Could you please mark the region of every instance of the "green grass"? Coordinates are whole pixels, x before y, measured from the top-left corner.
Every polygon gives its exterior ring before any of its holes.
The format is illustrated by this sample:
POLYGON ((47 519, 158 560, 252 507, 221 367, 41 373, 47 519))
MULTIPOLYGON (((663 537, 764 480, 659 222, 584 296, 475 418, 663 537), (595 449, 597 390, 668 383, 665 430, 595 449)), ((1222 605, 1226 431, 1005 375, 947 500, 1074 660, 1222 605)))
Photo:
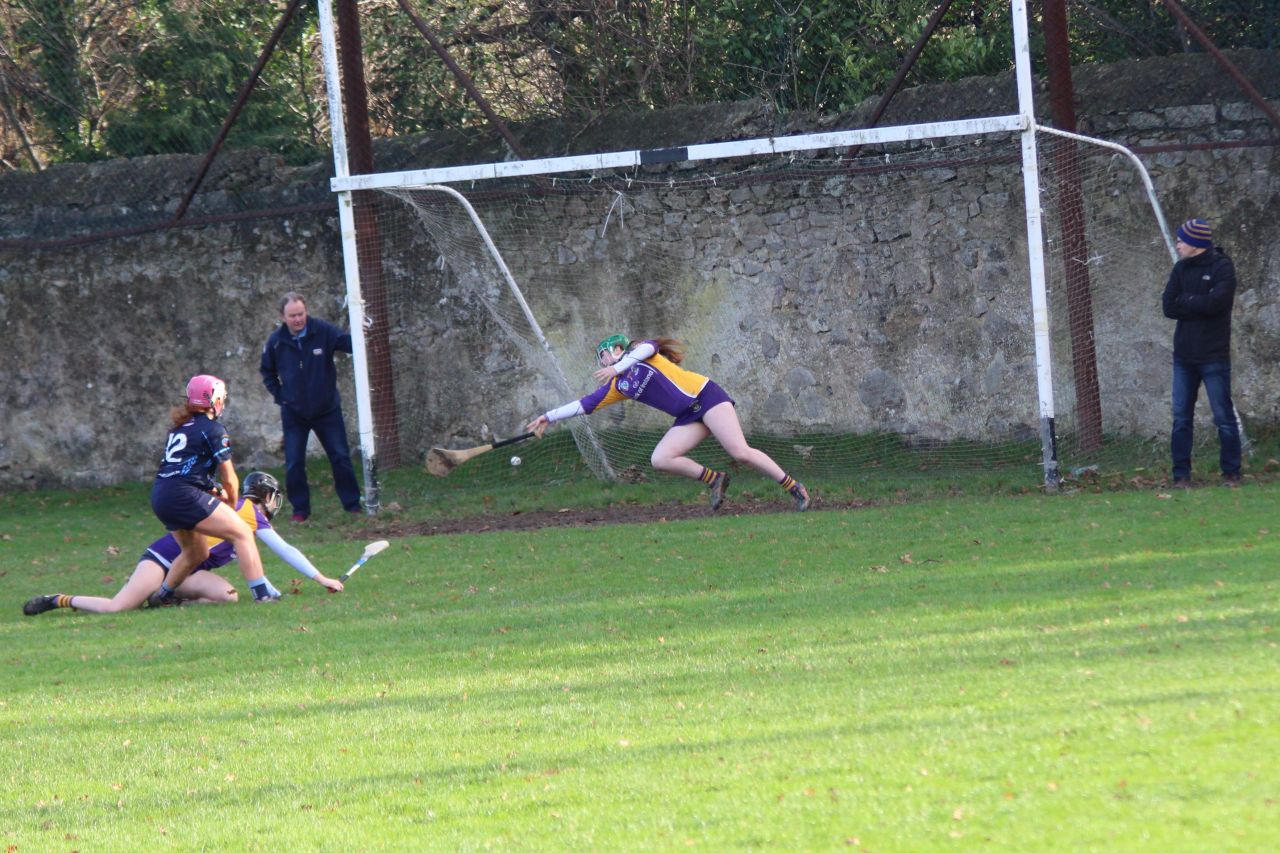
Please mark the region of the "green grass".
MULTIPOLYGON (((155 530, 142 487, 0 497, 0 676, 0 754, 3 758, 0 842, 9 850, 267 849, 837 849, 1269 849, 1280 831, 1280 683, 1277 483, 1231 490, 974 497, 836 512, 719 518, 656 525, 404 539, 364 567, 341 597, 307 584, 279 605, 184 608, 101 617, 63 612, 21 617, 21 602, 37 592, 113 593, 155 530)), ((361 519, 285 532, 332 575, 359 555, 361 519)), ((285 587, 293 572, 268 555, 268 575, 285 587)))
MULTIPOLYGON (((543 439, 481 455, 459 466, 446 478, 427 477, 416 463, 380 472, 381 501, 389 516, 410 524, 438 517, 551 510, 567 507, 596 508, 610 504, 705 503, 705 491, 696 483, 652 470, 647 459, 662 433, 616 430, 607 433, 610 458, 621 481, 604 484, 589 471, 567 430, 557 430, 543 439), (522 455, 522 466, 509 466, 512 453, 522 455)), ((1042 455, 1038 441, 1000 444, 908 442, 899 436, 881 434, 865 436, 840 435, 758 436, 751 438, 827 505, 889 504, 952 497, 1035 494, 1043 491, 1042 455), (808 460, 795 454, 797 445, 812 450, 808 460)), ((1086 452, 1062 439, 1060 467, 1064 491, 1112 492, 1154 487, 1168 480, 1167 436, 1154 439, 1108 436, 1098 450, 1086 452)), ((1258 428, 1250 433, 1251 449, 1245 472, 1253 480, 1270 480, 1280 468, 1280 432, 1258 428)), ((737 465, 730 500, 778 501, 780 495, 774 484, 742 466, 737 465)), ((1216 435, 1201 429, 1194 476, 1202 484, 1218 481, 1216 435)), ((709 439, 693 455, 699 462, 719 469, 733 465, 717 444, 709 439)), ((331 478, 324 460, 311 460, 312 482, 324 489, 331 478)))

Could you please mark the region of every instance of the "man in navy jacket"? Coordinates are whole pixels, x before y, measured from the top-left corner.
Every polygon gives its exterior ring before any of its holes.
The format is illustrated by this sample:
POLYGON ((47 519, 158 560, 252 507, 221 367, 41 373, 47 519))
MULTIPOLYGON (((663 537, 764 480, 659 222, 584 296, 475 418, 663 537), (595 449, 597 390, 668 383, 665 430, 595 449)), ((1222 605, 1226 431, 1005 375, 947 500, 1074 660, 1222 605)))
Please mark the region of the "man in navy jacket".
POLYGON ((1212 231, 1203 219, 1190 219, 1177 229, 1176 250, 1179 256, 1170 275, 1162 297, 1164 316, 1177 321, 1174 334, 1171 444, 1173 487, 1190 487, 1194 411, 1200 384, 1204 385, 1220 440, 1220 465, 1223 486, 1239 485, 1242 451, 1239 424, 1231 393, 1230 330, 1236 280, 1233 264, 1224 251, 1213 244, 1212 231))
POLYGON ((315 433, 330 460, 337 494, 345 510, 353 513, 360 512, 360 492, 353 466, 341 407, 334 356, 335 351, 352 353, 352 339, 350 334, 319 318, 309 317, 304 296, 291 291, 280 299, 281 324, 267 340, 261 357, 260 370, 264 385, 280 407, 284 438, 286 493, 293 509, 293 522, 305 521, 311 513, 310 494, 305 464, 307 443, 311 432, 315 433))

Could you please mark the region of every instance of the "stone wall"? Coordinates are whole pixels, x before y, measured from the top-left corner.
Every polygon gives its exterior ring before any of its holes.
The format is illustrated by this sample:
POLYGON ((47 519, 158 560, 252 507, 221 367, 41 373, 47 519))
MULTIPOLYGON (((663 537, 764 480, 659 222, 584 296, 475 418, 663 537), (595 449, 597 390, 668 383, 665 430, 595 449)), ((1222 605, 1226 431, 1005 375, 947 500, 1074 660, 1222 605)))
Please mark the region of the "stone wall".
MULTIPOLYGON (((834 192, 768 198, 757 191, 708 191, 692 209, 662 213, 671 251, 688 258, 690 276, 638 294, 634 282, 654 279, 643 267, 593 284, 594 303, 550 306, 550 312, 575 318, 561 334, 588 337, 604 324, 623 328, 629 311, 662 319, 667 331, 683 334, 712 298, 728 316, 707 333, 708 373, 733 372, 736 392, 760 402, 743 420, 801 431, 885 430, 936 437, 1020 435, 1035 428, 1034 363, 1025 330, 1030 310, 1022 287, 1021 190, 1018 170, 982 168, 940 174, 910 190, 873 181, 834 192), (733 210, 739 230, 734 240, 704 239, 701 222, 715 210, 733 210), (901 353, 895 342, 925 334, 928 358, 901 353), (882 269, 866 259, 914 245, 882 269)), ((62 249, 0 249, 0 488, 102 484, 149 478, 167 427, 165 413, 192 372, 213 372, 229 381, 233 397, 227 418, 241 469, 281 464, 279 418, 256 373, 260 346, 276 322, 276 299, 288 288, 309 293, 313 313, 343 323, 346 314, 336 212, 323 211, 165 231, 62 249)), ((1176 147, 1144 155, 1170 221, 1197 214, 1212 220, 1240 273, 1235 342, 1238 406, 1254 422, 1280 422, 1280 148, 1269 144, 1199 150, 1176 147)), ((1081 130, 1134 146, 1277 139, 1280 134, 1206 57, 1193 55, 1076 70, 1081 130)), ((162 220, 176 208, 199 159, 158 157, 0 175, 0 239, 46 239, 162 220)), ((426 275, 420 302, 439 308, 423 317, 411 383, 428 389, 425 433, 466 438, 495 415, 474 400, 511 398, 511 418, 557 402, 548 387, 524 388, 499 373, 480 393, 464 385, 509 357, 476 304, 448 277, 426 275)), ((1158 298, 1168 264, 1097 294, 1099 357, 1109 399, 1108 426, 1152 436, 1166 427, 1170 323, 1159 315, 1158 298)), ((545 156, 859 126, 868 109, 819 118, 773 116, 756 104, 726 104, 605 120, 570 138, 556 125, 521 128, 524 144, 545 156)), ((327 167, 291 169, 260 153, 223 157, 196 198, 190 216, 327 202, 327 167)), ((1013 112, 1012 81, 1000 78, 904 91, 881 123, 894 124, 1013 112)), ((390 170, 501 158, 489 141, 446 135, 379 143, 379 167, 390 170)), ((1280 95, 1280 61, 1271 53, 1240 53, 1233 57, 1273 104, 1280 95)), ((563 249, 586 257, 602 251, 565 211, 563 249)), ((344 378, 346 409, 354 437, 354 395, 344 378)))

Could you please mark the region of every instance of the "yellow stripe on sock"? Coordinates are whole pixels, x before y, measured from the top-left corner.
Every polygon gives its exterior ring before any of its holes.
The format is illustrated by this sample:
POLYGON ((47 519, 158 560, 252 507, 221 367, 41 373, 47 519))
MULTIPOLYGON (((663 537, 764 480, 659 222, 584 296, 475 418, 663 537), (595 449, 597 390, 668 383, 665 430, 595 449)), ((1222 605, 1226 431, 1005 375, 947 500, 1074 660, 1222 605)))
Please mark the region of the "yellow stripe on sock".
POLYGON ((783 480, 779 484, 783 490, 789 491, 796 483, 795 479, 789 475, 785 475, 783 480))
POLYGON ((58 608, 71 608, 72 595, 59 594, 57 597, 56 604, 58 608))

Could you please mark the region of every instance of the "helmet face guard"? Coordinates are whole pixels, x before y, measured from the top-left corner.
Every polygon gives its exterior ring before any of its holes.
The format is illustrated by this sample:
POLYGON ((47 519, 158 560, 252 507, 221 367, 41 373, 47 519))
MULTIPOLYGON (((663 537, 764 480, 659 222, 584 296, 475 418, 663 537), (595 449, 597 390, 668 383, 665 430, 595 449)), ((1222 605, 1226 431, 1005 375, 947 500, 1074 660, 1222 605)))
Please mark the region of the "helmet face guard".
POLYGON ((272 475, 259 471, 255 471, 248 474, 243 481, 242 488, 245 497, 253 499, 259 503, 265 516, 270 521, 281 507, 283 496, 280 490, 278 481, 272 475))
POLYGON ((603 354, 607 352, 611 352, 615 347, 620 347, 625 350, 630 346, 630 341, 624 334, 615 334, 605 338, 597 345, 596 352, 597 363, 601 363, 603 354))
POLYGON ((203 374, 192 377, 187 384, 186 395, 188 404, 204 409, 212 409, 215 418, 219 417, 225 408, 228 396, 226 385, 222 380, 215 376, 203 374))

